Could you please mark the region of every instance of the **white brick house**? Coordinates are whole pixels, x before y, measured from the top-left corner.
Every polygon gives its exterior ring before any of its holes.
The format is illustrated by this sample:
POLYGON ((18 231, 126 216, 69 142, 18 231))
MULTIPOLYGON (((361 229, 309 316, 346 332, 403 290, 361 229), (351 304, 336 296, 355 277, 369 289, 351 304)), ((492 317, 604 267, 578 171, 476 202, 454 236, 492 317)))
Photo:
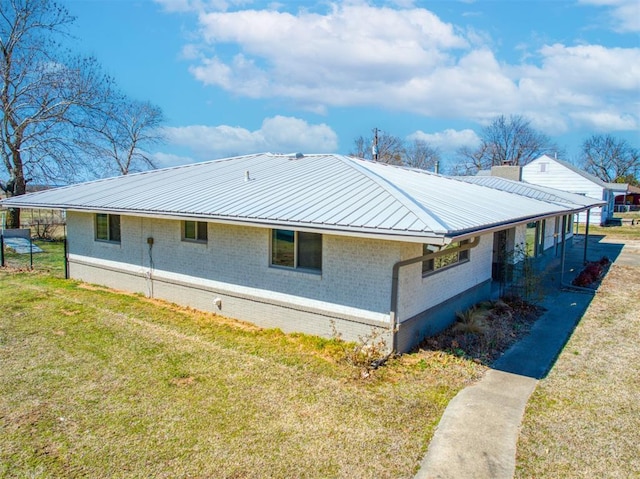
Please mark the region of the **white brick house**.
POLYGON ((259 154, 148 172, 70 186, 3 200, 4 207, 57 208, 67 211, 68 261, 70 277, 163 299, 289 332, 296 331, 330 337, 334 326, 346 339, 355 340, 377 328, 386 335, 389 347, 404 352, 453 321, 455 312, 490 296, 495 237, 500 231, 512 231, 514 237, 525 238, 527 224, 554 223, 540 237, 543 250, 566 236, 558 233, 558 226, 589 206, 551 197, 537 198, 428 173, 336 155, 283 155, 259 154))

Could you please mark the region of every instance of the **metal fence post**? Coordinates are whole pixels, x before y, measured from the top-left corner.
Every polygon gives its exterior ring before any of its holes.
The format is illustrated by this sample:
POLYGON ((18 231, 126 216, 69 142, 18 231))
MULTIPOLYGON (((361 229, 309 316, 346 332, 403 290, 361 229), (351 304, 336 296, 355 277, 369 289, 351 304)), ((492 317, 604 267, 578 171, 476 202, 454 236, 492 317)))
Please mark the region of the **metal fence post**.
POLYGON ((4 235, 2 234, 0 234, 0 266, 3 267, 5 266, 4 249, 4 235))
POLYGON ((68 247, 66 235, 63 241, 64 251, 64 275, 65 279, 69 279, 69 272, 68 251, 68 247))

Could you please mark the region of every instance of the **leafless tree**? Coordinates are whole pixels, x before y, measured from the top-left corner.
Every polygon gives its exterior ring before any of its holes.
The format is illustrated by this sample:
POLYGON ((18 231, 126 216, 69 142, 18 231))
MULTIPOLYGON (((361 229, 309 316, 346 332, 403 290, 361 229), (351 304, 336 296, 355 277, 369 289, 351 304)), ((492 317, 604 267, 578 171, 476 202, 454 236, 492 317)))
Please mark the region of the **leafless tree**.
MULTIPOLYGON (((47 0, 0 0, 0 131, 2 164, 9 178, 0 185, 8 196, 25 194, 27 182, 33 179, 44 181, 57 181, 74 169, 73 143, 68 139, 74 135, 75 119, 81 108, 90 108, 100 97, 98 90, 105 91, 110 79, 102 74, 95 59, 72 56, 58 42, 74 19, 65 8, 51 3, 47 0)), ((9 226, 18 226, 20 222, 19 210, 11 209, 9 216, 9 226)))
POLYGON ((469 173, 474 173, 482 169, 488 169, 492 166, 507 164, 524 166, 545 153, 558 152, 558 147, 545 135, 532 128, 528 119, 519 115, 512 115, 508 117, 501 115, 492 120, 490 124, 483 129, 480 136, 482 142, 477 149, 463 148, 458 151, 459 161, 458 171, 465 170, 469 173))
MULTIPOLYGON (((162 110, 148 103, 130 100, 118 90, 113 79, 103 73, 95 58, 74 55, 62 45, 69 37, 68 32, 75 19, 66 9, 50 0, 0 0, 0 153, 6 176, 0 187, 9 197, 25 194, 28 182, 61 183, 107 171, 123 174, 154 165, 143 149, 159 140, 158 127, 162 121, 162 110)), ((18 227, 20 223, 19 209, 10 209, 8 221, 10 227, 18 227)))
POLYGON ((399 165, 403 164, 404 152, 404 142, 398 137, 376 130, 372 137, 365 138, 361 136, 354 141, 356 151, 349 153, 353 156, 372 160, 374 156, 373 150, 376 149, 377 161, 384 163, 399 165))
POLYGON ((161 109, 151 103, 128 99, 123 94, 104 105, 104 110, 95 112, 87 119, 83 133, 78 142, 84 151, 94 159, 93 166, 98 169, 97 176, 108 176, 114 174, 126 175, 132 172, 155 167, 154 162, 146 152, 146 148, 163 140, 162 135, 159 128, 163 121, 163 114, 161 109))
POLYGON ((415 140, 405 148, 405 153, 404 164, 409 167, 426 170, 433 170, 440 161, 440 153, 438 149, 431 146, 426 142, 422 140, 415 140))
POLYGON ((357 157, 374 160, 374 144, 377 155, 376 161, 389 164, 406 166, 423 169, 433 169, 436 162, 440 160, 440 154, 438 150, 422 140, 417 140, 412 143, 408 144, 399 137, 378 131, 374 131, 374 136, 366 138, 360 136, 354 140, 355 151, 349 154, 357 157))
POLYGON ((606 182, 612 182, 617 181, 634 183, 638 181, 638 176, 640 173, 640 153, 637 148, 633 148, 625 139, 618 139, 608 134, 606 135, 593 135, 583 142, 581 160, 584 169, 606 182))

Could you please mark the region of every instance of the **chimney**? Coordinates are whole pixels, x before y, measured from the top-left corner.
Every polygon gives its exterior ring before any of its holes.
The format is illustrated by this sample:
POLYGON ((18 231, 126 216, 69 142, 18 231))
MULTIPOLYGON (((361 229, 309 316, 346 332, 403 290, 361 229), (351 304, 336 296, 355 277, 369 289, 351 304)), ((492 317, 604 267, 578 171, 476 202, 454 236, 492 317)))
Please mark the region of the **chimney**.
POLYGON ((511 180, 518 181, 522 181, 522 166, 502 165, 500 166, 491 166, 491 176, 499 177, 511 180))

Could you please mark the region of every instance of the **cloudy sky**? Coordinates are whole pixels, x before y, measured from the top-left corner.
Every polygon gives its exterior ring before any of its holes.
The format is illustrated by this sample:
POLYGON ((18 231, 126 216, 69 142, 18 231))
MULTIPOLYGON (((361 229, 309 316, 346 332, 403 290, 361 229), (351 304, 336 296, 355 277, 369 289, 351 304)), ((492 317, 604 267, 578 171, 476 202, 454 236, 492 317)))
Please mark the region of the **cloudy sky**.
POLYGON ((373 128, 406 139, 422 139, 439 148, 445 157, 452 157, 459 147, 477 145, 479 130, 497 115, 521 114, 531 120, 533 126, 566 148, 568 159, 577 156, 581 142, 593 133, 610 133, 640 148, 640 2, 636 0, 506 0, 366 1, 150 0, 67 0, 63 2, 77 18, 74 32, 81 52, 94 55, 130 96, 158 104, 167 116, 166 143, 152 152, 162 166, 262 151, 319 153, 326 152, 351 153, 357 136, 371 137, 373 128))

